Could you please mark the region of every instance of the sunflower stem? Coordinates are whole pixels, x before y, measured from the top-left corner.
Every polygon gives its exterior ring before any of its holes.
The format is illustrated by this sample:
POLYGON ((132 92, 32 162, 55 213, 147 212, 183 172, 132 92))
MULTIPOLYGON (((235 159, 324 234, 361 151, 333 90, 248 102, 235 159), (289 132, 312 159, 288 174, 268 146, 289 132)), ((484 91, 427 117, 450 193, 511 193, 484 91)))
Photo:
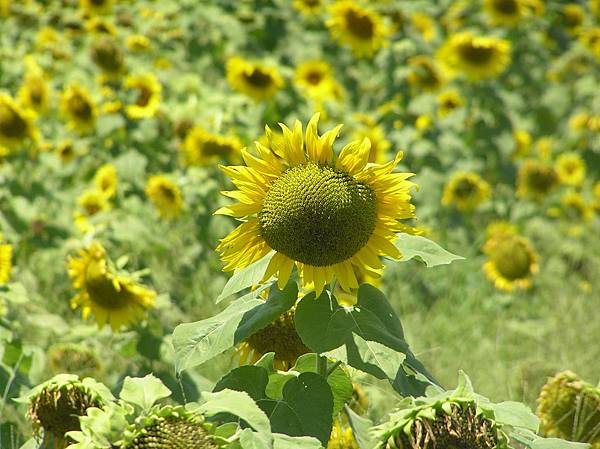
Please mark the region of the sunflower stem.
POLYGON ((326 378, 328 378, 342 363, 342 361, 338 360, 327 370, 327 373, 326 378))
POLYGON ((325 378, 327 378, 328 373, 327 370, 327 358, 322 356, 319 354, 317 354, 317 360, 316 365, 317 373, 325 378))

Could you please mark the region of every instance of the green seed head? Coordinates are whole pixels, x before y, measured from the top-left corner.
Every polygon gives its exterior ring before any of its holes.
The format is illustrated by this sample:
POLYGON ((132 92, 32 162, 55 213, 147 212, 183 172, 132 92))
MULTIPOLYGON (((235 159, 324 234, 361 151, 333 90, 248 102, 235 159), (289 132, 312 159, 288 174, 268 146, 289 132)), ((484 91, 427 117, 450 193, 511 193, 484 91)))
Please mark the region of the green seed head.
POLYGON ((212 440, 207 431, 201 423, 190 421, 184 417, 172 417, 163 418, 143 430, 127 447, 127 449, 217 449, 218 445, 212 440))
POLYGON ((271 247, 296 261, 319 267, 332 265, 346 260, 354 255, 367 243, 375 228, 377 213, 375 192, 346 173, 310 162, 305 165, 294 167, 288 170, 271 185, 265 197, 262 210, 259 217, 262 236, 271 247))
POLYGON ((531 273, 532 258, 527 243, 523 240, 516 236, 509 236, 504 240, 500 241, 494 249, 492 253, 491 258, 500 274, 507 279, 512 280, 521 279, 526 277, 531 273))

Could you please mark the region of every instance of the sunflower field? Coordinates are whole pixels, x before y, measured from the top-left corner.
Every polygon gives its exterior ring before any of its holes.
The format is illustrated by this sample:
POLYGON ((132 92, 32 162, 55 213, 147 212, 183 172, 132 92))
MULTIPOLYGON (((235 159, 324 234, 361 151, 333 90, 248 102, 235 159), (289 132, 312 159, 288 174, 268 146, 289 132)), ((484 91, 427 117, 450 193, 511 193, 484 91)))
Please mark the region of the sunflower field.
POLYGON ((0 0, 0 449, 600 449, 600 120, 600 0, 0 0))

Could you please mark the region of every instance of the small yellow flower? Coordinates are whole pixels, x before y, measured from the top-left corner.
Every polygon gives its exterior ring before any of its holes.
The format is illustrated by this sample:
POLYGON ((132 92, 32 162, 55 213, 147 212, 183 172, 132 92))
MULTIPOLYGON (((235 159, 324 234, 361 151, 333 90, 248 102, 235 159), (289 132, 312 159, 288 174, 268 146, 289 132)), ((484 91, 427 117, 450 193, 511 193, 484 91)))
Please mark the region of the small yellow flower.
POLYGON ((410 19, 412 24, 421 34, 425 42, 429 42, 437 37, 437 32, 434 21, 431 17, 426 14, 420 13, 414 13, 410 19))
POLYGON ((593 14, 598 18, 600 18, 600 0, 588 0, 589 7, 593 14))
POLYGON ((541 199, 545 197, 550 191, 558 185, 559 180, 558 175, 554 168, 550 165, 533 160, 526 160, 519 169, 517 179, 517 195, 524 198, 541 199))
POLYGON ((446 206, 453 205, 458 209, 462 211, 471 211, 477 208, 483 202, 489 198, 491 194, 491 186, 477 174, 472 172, 458 172, 453 175, 445 186, 442 198, 442 204, 446 206))
POLYGON ((97 114, 96 105, 89 93, 86 89, 77 84, 70 84, 64 91, 61 96, 61 111, 67 120, 69 127, 76 130, 81 133, 85 133, 91 130, 95 125, 97 114))
POLYGON ((567 29, 569 31, 574 34, 577 33, 583 24, 585 16, 584 9, 579 5, 574 3, 570 3, 562 6, 562 18, 563 24, 567 29))
POLYGON ((132 119, 136 119, 149 118, 155 116, 158 110, 161 100, 162 87, 156 76, 150 73, 135 75, 128 76, 125 81, 125 87, 136 91, 137 96, 134 102, 126 106, 127 115, 132 119))
POLYGON ((338 0, 330 7, 331 17, 326 23, 335 39, 342 43, 350 46, 354 54, 358 57, 370 57, 377 53, 381 47, 387 43, 387 37, 389 32, 383 21, 382 17, 376 12, 358 5, 354 2, 346 0, 338 0))
POLYGON ((325 0, 293 0, 292 6, 297 10, 306 15, 313 15, 317 14, 322 10, 325 0))
POLYGON ((444 77, 442 72, 432 59, 427 56, 416 56, 409 59, 408 62, 410 69, 407 79, 411 86, 427 91, 433 91, 439 88, 444 82, 444 77))
POLYGON ((462 98, 457 90, 448 90, 443 92, 437 96, 438 114, 440 117, 444 117, 453 111, 462 106, 464 102, 462 98))
POLYGON ((545 160, 550 160, 554 146, 554 141, 552 137, 542 137, 536 141, 536 150, 538 154, 540 159, 545 160))
POLYGON ((90 53, 92 61, 98 66, 107 77, 111 78, 115 78, 122 74, 124 70, 124 58, 122 49, 119 46, 114 38, 110 37, 103 37, 97 39, 92 45, 90 53))
POLYGON ((580 39, 584 46, 588 48, 594 55, 596 59, 600 61, 600 27, 593 27, 582 32, 580 39))
POLYGON ((332 431, 330 437, 327 447, 327 449, 359 449, 358 443, 357 443, 350 425, 343 425, 340 420, 341 419, 336 418, 333 423, 332 431))
POLYGON ((562 216, 573 222, 579 223, 580 222, 589 222, 594 216, 594 211, 592 207, 580 193, 572 191, 568 191, 560 199, 562 216))
POLYGON ((111 207, 106 196, 101 192, 94 190, 88 190, 83 193, 78 197, 77 201, 83 210, 86 216, 90 217, 95 215, 98 213, 109 210, 111 207))
POLYGON ((93 241, 90 245, 80 251, 78 257, 70 257, 68 261, 68 270, 74 286, 79 292, 71 301, 72 309, 81 308, 83 319, 87 320, 91 313, 94 317, 100 328, 108 323, 114 331, 118 331, 124 326, 128 326, 144 318, 146 311, 154 305, 156 293, 136 282, 135 278, 129 275, 121 275, 116 272, 106 254, 104 247, 98 241, 93 241))
POLYGON ((298 89, 314 100, 337 99, 341 99, 342 95, 342 88, 333 76, 331 67, 327 62, 320 60, 310 60, 301 64, 296 68, 294 82, 298 89))
POLYGON ((92 15, 99 14, 107 14, 111 12, 113 0, 79 0, 81 8, 83 8, 87 13, 92 15))
POLYGON ((556 165, 556 169, 561 183, 572 186, 580 186, 584 181, 586 173, 586 165, 582 158, 576 153, 564 153, 557 158, 556 165))
POLYGON ((492 37, 488 37, 476 36, 469 32, 465 31, 451 35, 438 52, 438 57, 441 62, 444 63, 449 71, 457 71, 464 74, 468 79, 472 81, 496 77, 503 73, 510 63, 511 59, 510 53, 511 49, 509 41, 492 37))
POLYGON ((526 1, 522 0, 485 0, 484 7, 485 11, 490 17, 493 23, 499 25, 515 25, 521 21, 527 12, 526 1))
POLYGON ((7 147, 10 151, 27 140, 35 140, 38 136, 38 132, 34 125, 35 113, 31 110, 26 108, 22 108, 9 96, 0 92, 0 145, 7 147))
POLYGON ((102 166, 96 171, 94 178, 94 184, 98 192, 102 193, 106 198, 111 198, 115 195, 118 183, 117 169, 114 165, 109 163, 102 166))
POLYGON ((484 263, 483 268, 488 279, 493 282, 496 288, 500 290, 511 291, 515 289, 529 289, 532 285, 532 275, 538 271, 537 255, 528 240, 518 235, 508 232, 495 232, 487 241, 484 246, 483 251, 490 259, 484 263))
POLYGON ((56 153, 63 163, 67 163, 74 159, 77 155, 75 150, 73 140, 66 140, 59 143, 56 148, 56 153))
POLYGON ((118 31, 115 25, 110 21, 104 18, 96 16, 93 16, 85 22, 85 28, 89 33, 94 34, 114 36, 118 35, 118 31))
POLYGON ((238 159, 242 144, 236 137, 230 136, 224 136, 210 133, 198 126, 194 126, 187 134, 182 147, 184 160, 184 163, 188 165, 209 165, 228 160, 234 160, 238 159))
POLYGON ((420 131, 425 131, 431 127, 433 120, 430 114, 423 114, 418 116, 415 122, 415 128, 420 131))
POLYGON ((49 103, 50 90, 43 71, 33 59, 28 59, 26 63, 27 67, 23 82, 18 93, 18 101, 24 106, 34 111, 38 114, 42 114, 47 111, 49 103))
POLYGON ((580 112, 573 115, 569 120, 569 127, 577 131, 584 131, 588 129, 588 125, 590 121, 591 117, 589 113, 585 112, 580 112))
POLYGON ((283 79, 276 68, 257 63, 251 62, 238 57, 233 57, 226 64, 227 79, 232 88, 253 98, 258 101, 271 99, 284 85, 283 79))
POLYGON ((2 234, 0 234, 0 285, 6 284, 10 278, 12 269, 12 246, 4 242, 2 234))
POLYGON ((137 34, 135 35, 131 35, 126 38, 126 45, 129 50, 135 52, 140 52, 148 50, 150 48, 151 44, 150 40, 146 36, 137 34))
POLYGON ((179 216, 183 205, 182 196, 180 190, 176 184, 163 175, 154 175, 149 178, 145 190, 146 194, 158 211, 161 217, 167 219, 173 219, 179 216))

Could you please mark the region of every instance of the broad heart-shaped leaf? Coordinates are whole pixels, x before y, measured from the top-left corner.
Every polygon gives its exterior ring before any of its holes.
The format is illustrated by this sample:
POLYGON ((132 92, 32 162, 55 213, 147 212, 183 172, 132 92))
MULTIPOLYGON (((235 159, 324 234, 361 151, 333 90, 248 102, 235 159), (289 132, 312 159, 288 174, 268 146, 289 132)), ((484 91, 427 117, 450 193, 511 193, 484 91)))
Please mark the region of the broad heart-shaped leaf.
POLYGON ((205 392, 201 395, 204 401, 197 410, 210 416, 221 413, 228 413, 237 416, 243 420, 255 430, 262 433, 271 433, 271 426, 267 416, 246 392, 236 391, 227 389, 213 393, 205 392))
POLYGON ((269 300, 265 301, 251 297, 243 297, 232 303, 222 312, 205 320, 192 323, 181 324, 175 328, 173 335, 173 343, 176 355, 175 365, 178 373, 207 361, 237 344, 263 328, 292 307, 297 299, 297 284, 291 280, 282 291, 274 283, 271 287, 269 300))
POLYGON ((573 442, 555 438, 546 438, 540 437, 530 430, 519 428, 521 429, 515 429, 510 433, 510 437, 520 443, 525 447, 531 449, 590 449, 592 445, 585 443, 573 442))
POLYGON ((464 259, 464 257, 453 254, 443 248, 436 243, 424 237, 403 233, 398 233, 395 245, 402 254, 401 262, 407 261, 413 258, 417 258, 423 261, 427 267, 433 267, 445 264, 449 264, 456 260, 464 259))
POLYGON ((225 389, 229 389, 239 391, 245 391, 252 399, 256 401, 265 397, 265 390, 269 381, 268 371, 264 368, 259 366, 253 366, 249 365, 236 368, 231 371, 219 380, 212 391, 217 392, 225 389))
POLYGON ((124 380, 123 386, 120 393, 120 399, 121 399, 138 406, 143 410, 150 408, 157 400, 170 396, 171 392, 159 379, 150 374, 142 378, 132 378, 128 376, 124 380))
POLYGON ((292 436, 312 436, 320 440, 323 446, 327 446, 332 427, 333 398, 330 387, 325 380, 318 374, 308 372, 302 374, 286 383, 283 390, 283 398, 279 400, 267 399, 258 401, 258 405, 269 415, 273 432, 283 433, 292 436))
POLYGON ((373 439, 370 430, 373 426, 373 422, 367 418, 359 415, 353 411, 350 407, 346 406, 345 409, 355 439, 358 444, 360 449, 372 449, 377 445, 377 441, 373 439))
POLYGON ((261 259, 245 268, 235 272, 227 282, 222 291, 217 298, 216 301, 218 303, 230 296, 254 285, 260 284, 269 263, 275 252, 271 252, 261 259))
POLYGON ((523 428, 534 432, 538 432, 539 423, 539 419, 525 404, 511 401, 506 401, 495 404, 489 404, 489 406, 494 412, 495 420, 503 424, 509 425, 512 427, 523 428))
POLYGON ((364 284, 359 287, 357 304, 352 307, 341 307, 334 297, 325 292, 318 298, 312 293, 302 298, 296 309, 295 316, 296 330, 305 344, 314 351, 342 360, 354 367, 382 379, 388 379, 399 392, 406 395, 423 395, 427 383, 435 383, 433 378, 416 358, 405 341, 401 324, 383 294, 371 285, 364 284), (423 383, 410 379, 412 372, 420 374, 427 382, 423 383), (407 390, 401 387, 410 386, 407 390))
POLYGON ((320 449, 322 446, 321 442, 317 439, 312 437, 305 436, 297 437, 293 437, 285 434, 277 433, 273 433, 274 441, 274 449, 320 449))

